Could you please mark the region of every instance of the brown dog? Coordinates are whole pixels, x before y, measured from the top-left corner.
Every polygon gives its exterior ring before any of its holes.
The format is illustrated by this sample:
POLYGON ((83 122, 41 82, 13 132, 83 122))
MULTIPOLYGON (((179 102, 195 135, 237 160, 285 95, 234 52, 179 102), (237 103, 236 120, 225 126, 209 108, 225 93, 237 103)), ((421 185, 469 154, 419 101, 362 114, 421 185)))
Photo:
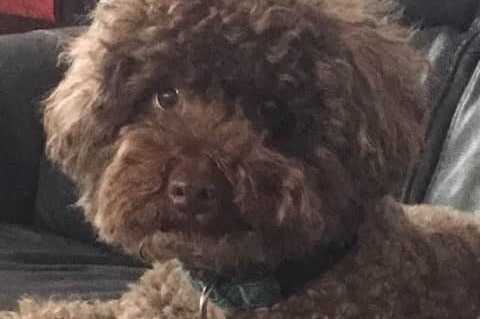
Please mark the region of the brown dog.
POLYGON ((480 220, 459 213, 428 207, 403 208, 389 196, 418 154, 422 143, 426 92, 420 80, 425 65, 423 56, 407 44, 408 33, 388 18, 363 10, 364 3, 359 0, 351 4, 336 0, 115 0, 100 4, 91 27, 73 45, 69 52, 70 67, 65 77, 46 103, 45 118, 48 154, 78 184, 87 218, 95 225, 102 240, 155 261, 155 267, 120 300, 108 302, 21 302, 20 318, 122 318, 438 318, 480 318, 480 220))

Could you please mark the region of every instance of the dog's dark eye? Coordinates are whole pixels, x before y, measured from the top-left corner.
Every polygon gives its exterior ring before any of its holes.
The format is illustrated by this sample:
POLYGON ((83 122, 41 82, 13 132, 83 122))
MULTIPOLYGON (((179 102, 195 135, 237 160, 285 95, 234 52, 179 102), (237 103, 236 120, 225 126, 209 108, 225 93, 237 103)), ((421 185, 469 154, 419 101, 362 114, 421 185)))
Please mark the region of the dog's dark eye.
POLYGON ((178 90, 174 88, 170 88, 170 89, 163 90, 156 93, 153 98, 154 105, 159 108, 163 110, 167 110, 172 108, 178 103, 179 99, 179 92, 178 90))
POLYGON ((268 120, 272 121, 280 115, 279 112, 280 111, 279 107, 277 103, 273 101, 267 101, 260 106, 258 110, 259 116, 264 119, 268 121, 268 120))
POLYGON ((277 142, 284 139, 289 137, 295 129, 296 125, 296 116, 287 106, 283 104, 273 100, 269 100, 258 107, 257 112, 258 117, 260 118, 265 128, 269 129, 271 138, 277 141, 277 142))

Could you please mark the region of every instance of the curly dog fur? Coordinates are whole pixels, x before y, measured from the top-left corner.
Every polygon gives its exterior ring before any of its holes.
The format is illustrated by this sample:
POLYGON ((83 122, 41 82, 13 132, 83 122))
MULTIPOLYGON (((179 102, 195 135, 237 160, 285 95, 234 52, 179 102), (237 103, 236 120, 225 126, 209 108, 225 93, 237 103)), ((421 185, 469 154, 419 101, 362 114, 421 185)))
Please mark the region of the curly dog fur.
POLYGON ((46 102, 44 114, 48 154, 78 185, 86 218, 97 228, 100 240, 153 260, 153 268, 118 301, 21 301, 18 313, 4 314, 1 318, 70 319, 199 318, 200 291, 192 286, 192 277, 204 273, 241 279, 254 273, 271 274, 286 261, 305 261, 326 249, 330 243, 350 243, 342 256, 295 291, 273 305, 257 308, 225 309, 210 301, 206 307, 209 318, 480 318, 480 220, 465 214, 428 206, 403 207, 390 196, 421 150, 427 99, 426 89, 419 79, 426 68, 423 55, 408 44, 409 32, 400 27, 386 5, 364 1, 318 0, 119 0, 102 2, 95 11, 92 26, 73 43, 67 55, 70 66, 66 76, 46 102), (186 196, 173 177, 184 176, 214 183, 213 194, 206 190, 193 209, 175 201, 186 196))

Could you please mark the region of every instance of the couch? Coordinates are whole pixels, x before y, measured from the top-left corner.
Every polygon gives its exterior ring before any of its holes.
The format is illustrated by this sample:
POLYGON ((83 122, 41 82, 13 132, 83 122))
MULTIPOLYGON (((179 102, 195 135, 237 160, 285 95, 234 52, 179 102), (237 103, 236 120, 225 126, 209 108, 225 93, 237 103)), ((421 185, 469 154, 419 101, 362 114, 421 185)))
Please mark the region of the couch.
POLYGON ((82 215, 75 207, 75 190, 66 178, 50 165, 43 155, 43 134, 40 119, 39 101, 60 79, 63 71, 57 62, 57 56, 64 40, 76 34, 76 29, 38 31, 16 35, 0 36, 0 198, 2 202, 0 213, 0 309, 14 309, 16 300, 23 295, 83 298, 116 298, 126 289, 128 283, 136 280, 145 270, 143 264, 97 244, 91 228, 84 223, 82 215))
MULTIPOLYGON (((88 299, 96 298, 105 299, 116 298, 145 271, 146 265, 96 242, 94 233, 74 204, 76 200, 75 187, 45 159, 43 152, 43 138, 39 102, 60 79, 64 70, 57 62, 57 56, 66 40, 82 30, 76 29, 60 30, 40 31, 0 37, 0 283, 0 310, 14 309, 18 298, 25 294, 43 297, 81 298, 88 299)), ((421 159, 406 179, 399 198, 406 203, 427 203, 449 205, 472 213, 480 208, 480 124, 480 106, 478 102, 480 90, 480 50, 480 18, 477 10, 479 1, 469 0, 442 0, 430 1, 402 0, 406 13, 404 21, 421 29, 415 39, 416 44, 428 48, 433 70, 425 78, 432 86, 431 120, 428 129, 426 147, 421 159)))
POLYGON ((61 27, 86 24, 89 19, 87 13, 97 2, 97 0, 38 0, 34 1, 30 0, 28 1, 0 1, 0 34, 8 34, 46 28, 61 27))

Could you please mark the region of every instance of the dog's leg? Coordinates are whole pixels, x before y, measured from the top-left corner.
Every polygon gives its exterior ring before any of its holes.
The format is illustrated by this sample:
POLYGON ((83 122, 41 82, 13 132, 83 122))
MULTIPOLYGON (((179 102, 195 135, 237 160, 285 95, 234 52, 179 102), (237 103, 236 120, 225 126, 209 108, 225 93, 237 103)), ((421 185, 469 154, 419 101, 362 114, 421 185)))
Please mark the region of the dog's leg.
POLYGON ((20 319, 19 315, 18 314, 14 312, 10 312, 0 311, 0 319, 20 319))
MULTIPOLYGON (((152 318, 159 319, 200 319, 201 317, 199 304, 201 293, 193 288, 190 281, 177 261, 170 261, 163 263, 155 263, 152 270, 146 272, 136 285, 133 286, 131 290, 122 297, 119 304, 118 319, 148 319, 152 318)), ((207 318, 212 319, 225 319, 224 311, 210 303, 207 308, 207 318)))
POLYGON ((65 301, 54 301, 40 302, 29 299, 24 299, 19 302, 19 308, 18 312, 0 312, 0 319, 84 319, 115 319, 116 317, 115 312, 118 305, 117 301, 102 302, 98 301, 94 302, 76 301, 69 302, 65 301))
MULTIPOLYGON (((43 302, 30 299, 20 300, 18 312, 0 312, 0 319, 152 319, 197 319, 201 318, 199 308, 200 292, 193 289, 190 282, 178 262, 171 261, 163 263, 156 263, 152 270, 147 271, 141 279, 126 293, 118 300, 105 302, 99 301, 47 301, 43 302)), ((225 315, 221 309, 210 303, 207 309, 209 319, 225 319, 225 315)))

